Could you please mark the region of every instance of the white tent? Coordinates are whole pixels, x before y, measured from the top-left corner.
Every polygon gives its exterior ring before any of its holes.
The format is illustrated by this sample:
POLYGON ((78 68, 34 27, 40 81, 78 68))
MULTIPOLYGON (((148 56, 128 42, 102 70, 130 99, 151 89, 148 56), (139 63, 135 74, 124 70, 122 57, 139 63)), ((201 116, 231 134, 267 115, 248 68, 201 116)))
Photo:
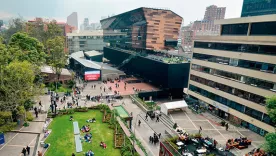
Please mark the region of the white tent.
POLYGON ((183 99, 182 101, 178 101, 172 102, 163 103, 161 106, 161 112, 162 112, 167 115, 168 115, 168 111, 170 110, 177 109, 183 109, 189 106, 187 104, 183 99))

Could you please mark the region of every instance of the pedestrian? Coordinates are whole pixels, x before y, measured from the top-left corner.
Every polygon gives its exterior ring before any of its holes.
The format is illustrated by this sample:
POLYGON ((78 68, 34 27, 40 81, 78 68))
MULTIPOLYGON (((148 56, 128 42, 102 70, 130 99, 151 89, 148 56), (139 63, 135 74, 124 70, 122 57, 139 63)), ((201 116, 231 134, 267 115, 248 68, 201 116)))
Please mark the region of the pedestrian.
POLYGON ((35 111, 36 118, 38 118, 38 111, 35 111))
POLYGON ((25 148, 23 148, 21 153, 25 156, 26 156, 26 152, 27 152, 25 148))
POLYGON ((42 152, 38 151, 38 156, 42 156, 42 152))
POLYGON ((156 121, 157 122, 159 122, 159 116, 157 116, 156 121))
POLYGON ((94 90, 96 87, 96 85, 94 85, 94 90))
POLYGON ((229 127, 228 123, 227 122, 225 126, 226 130, 227 132, 229 127))
POLYGON ((34 111, 37 112, 37 107, 36 108, 35 106, 34 111))
POLYGON ((141 123, 141 122, 139 119, 138 124, 139 127, 141 123))
POLYGON ((26 151, 27 149, 27 154, 30 155, 30 148, 27 144, 26 151))
POLYGON ((161 137, 161 133, 159 133, 158 135, 159 139, 161 137))
POLYGON ((201 133, 202 129, 201 125, 199 129, 199 135, 201 133))
POLYGON ((72 156, 75 156, 74 152, 73 154, 72 152, 72 156))
POLYGON ((218 142, 215 140, 214 139, 214 144, 213 142, 215 149, 216 147, 218 142))
POLYGON ((126 90, 126 86, 124 86, 124 90, 126 90))
POLYGON ((151 142, 153 145, 154 141, 154 137, 152 137, 151 142))
POLYGON ((146 114, 145 119, 147 122, 148 120, 147 117, 148 119, 148 114, 146 114))
POLYGON ((149 138, 149 141, 151 144, 153 139, 151 135, 149 138))
POLYGON ((123 100, 122 105, 125 105, 124 101, 123 100))

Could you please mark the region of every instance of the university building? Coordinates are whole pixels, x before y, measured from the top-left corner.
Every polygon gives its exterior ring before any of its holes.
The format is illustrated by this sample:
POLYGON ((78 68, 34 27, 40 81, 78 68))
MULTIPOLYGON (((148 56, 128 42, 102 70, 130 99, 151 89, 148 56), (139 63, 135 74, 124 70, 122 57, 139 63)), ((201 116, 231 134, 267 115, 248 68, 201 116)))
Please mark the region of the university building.
POLYGON ((231 122, 237 125, 245 127, 263 136, 268 132, 275 132, 275 125, 267 114, 265 106, 265 97, 276 95, 276 15, 266 15, 262 16, 248 17, 221 20, 214 22, 221 26, 221 31, 219 36, 197 36, 194 42, 193 56, 190 73, 188 94, 192 98, 198 100, 200 104, 206 105, 210 111, 222 118, 231 122))

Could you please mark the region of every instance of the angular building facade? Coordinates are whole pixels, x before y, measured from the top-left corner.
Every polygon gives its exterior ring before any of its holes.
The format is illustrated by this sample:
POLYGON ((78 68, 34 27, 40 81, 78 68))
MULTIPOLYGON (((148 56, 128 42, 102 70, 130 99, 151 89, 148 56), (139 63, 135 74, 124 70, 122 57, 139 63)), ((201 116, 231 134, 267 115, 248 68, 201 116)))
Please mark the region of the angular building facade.
POLYGON ((110 38, 107 39, 109 42, 123 48, 138 49, 158 50, 169 49, 173 47, 177 46, 179 32, 182 21, 182 17, 173 12, 169 10, 156 9, 150 8, 140 8, 101 20, 101 24, 104 31, 109 31, 107 32, 113 31, 126 32, 128 37, 123 37, 119 40, 114 40, 110 38))
POLYGON ((268 132, 275 132, 275 123, 273 123, 267 113, 265 106, 265 97, 276 96, 276 32, 275 28, 276 20, 276 15, 266 15, 264 16, 246 17, 242 18, 230 19, 216 21, 216 24, 220 24, 222 29, 219 36, 199 36, 195 38, 194 45, 193 56, 191 68, 188 93, 191 98, 197 100, 199 104, 206 106, 210 111, 220 117, 233 123, 233 124, 245 127, 263 136, 268 132))
POLYGON ((241 17, 254 16, 265 15, 272 14, 276 14, 276 0, 244 0, 242 10, 241 17))
POLYGON ((68 16, 67 19, 67 24, 71 26, 74 26, 76 30, 77 28, 78 30, 78 17, 77 12, 74 12, 68 16))

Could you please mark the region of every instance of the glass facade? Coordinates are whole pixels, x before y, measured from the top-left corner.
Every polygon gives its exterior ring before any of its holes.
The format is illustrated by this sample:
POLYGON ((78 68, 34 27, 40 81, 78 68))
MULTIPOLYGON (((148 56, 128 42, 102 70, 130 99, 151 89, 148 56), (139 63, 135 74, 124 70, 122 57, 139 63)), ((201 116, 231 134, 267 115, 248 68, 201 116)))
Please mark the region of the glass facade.
POLYGON ((192 69, 198 71, 202 72, 216 76, 225 78, 226 79, 238 82, 245 84, 246 84, 260 88, 268 90, 273 90, 275 84, 272 82, 267 81, 254 78, 237 74, 225 71, 213 69, 210 69, 210 68, 198 65, 192 64, 192 69))
POLYGON ((243 24, 232 24, 222 25, 222 28, 221 35, 247 35, 249 24, 247 23, 243 24))
POLYGON ((209 42, 203 42, 195 41, 194 46, 196 48, 212 49, 217 50, 221 50, 235 52, 250 53, 266 55, 276 55, 276 46, 262 45, 247 44, 233 43, 227 43, 209 42))
POLYGON ((264 15, 271 14, 276 14, 276 0, 244 0, 242 10, 241 17, 254 16, 264 15))
POLYGON ((253 93, 249 93, 249 92, 234 88, 230 86, 228 86, 224 84, 219 83, 209 80, 193 75, 191 75, 189 79, 202 84, 216 89, 239 97, 253 102, 258 104, 263 105, 265 104, 265 97, 260 96, 253 93))
POLYGON ((250 35, 265 35, 270 36, 268 35, 274 36, 276 35, 276 31, 275 26, 276 28, 276 22, 265 22, 263 23, 252 23, 251 28, 250 35))
POLYGON ((194 53, 193 56, 194 59, 202 60, 227 65, 239 67, 254 70, 256 70, 269 73, 276 74, 276 65, 274 64, 265 63, 261 62, 251 61, 239 59, 235 59, 224 57, 210 55, 194 53))
MULTIPOLYGON (((257 110, 250 108, 238 103, 225 98, 210 92, 195 86, 190 84, 188 89, 199 94, 214 101, 218 102, 235 110, 245 114, 251 117, 260 121, 265 122, 264 116, 265 114, 257 110)), ((271 122, 270 122, 267 123, 268 120, 269 122, 270 120, 269 116, 266 116, 266 122, 267 124, 269 124, 272 126, 276 125, 275 124, 271 122)))

